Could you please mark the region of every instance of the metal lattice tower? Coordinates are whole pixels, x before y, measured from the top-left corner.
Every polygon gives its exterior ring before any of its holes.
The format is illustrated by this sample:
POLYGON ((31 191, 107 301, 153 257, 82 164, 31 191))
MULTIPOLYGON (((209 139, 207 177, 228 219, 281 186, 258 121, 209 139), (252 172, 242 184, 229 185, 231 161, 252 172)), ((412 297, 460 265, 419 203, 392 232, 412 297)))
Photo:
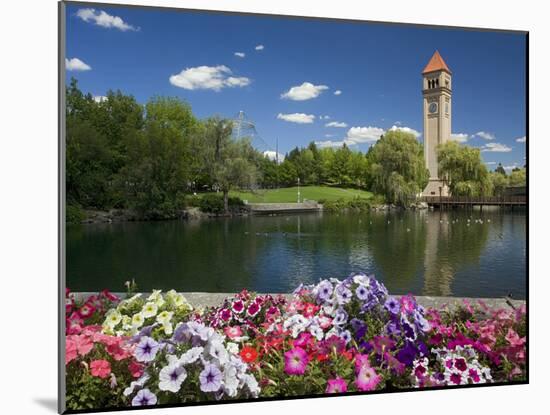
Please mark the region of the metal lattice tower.
POLYGON ((252 146, 262 153, 268 151, 276 151, 273 147, 268 144, 259 134, 256 129, 255 124, 252 120, 248 119, 244 111, 239 111, 239 113, 232 119, 233 123, 233 130, 232 135, 233 139, 238 140, 244 138, 248 138, 250 141, 252 146))

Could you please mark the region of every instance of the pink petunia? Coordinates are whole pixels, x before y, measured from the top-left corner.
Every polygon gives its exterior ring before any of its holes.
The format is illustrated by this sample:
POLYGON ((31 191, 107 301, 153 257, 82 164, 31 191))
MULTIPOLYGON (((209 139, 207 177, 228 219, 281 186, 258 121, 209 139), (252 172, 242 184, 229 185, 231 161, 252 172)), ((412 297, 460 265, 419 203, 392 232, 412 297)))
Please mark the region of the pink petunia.
POLYGON ((247 313, 250 317, 254 317, 255 316, 259 313, 260 309, 260 305, 256 302, 253 302, 253 303, 249 305, 247 309, 247 313))
POLYGON ((77 348, 75 341, 70 337, 66 337, 65 356, 65 364, 69 364, 72 360, 76 359, 78 355, 77 348))
POLYGON ((73 339, 76 345, 78 352, 79 355, 84 356, 88 354, 92 349, 94 344, 91 337, 90 337, 86 335, 74 335, 73 339))
POLYGON ((371 391, 375 389, 382 379, 380 375, 376 374, 375 370, 368 366, 363 366, 357 375, 355 382, 357 389, 361 391, 371 391))
POLYGON ((101 359, 99 360, 95 360, 90 363, 91 374, 94 376, 102 378, 106 378, 110 375, 111 371, 111 367, 109 362, 105 360, 101 359))
POLYGON ((412 313, 414 310, 416 305, 414 299, 411 294, 404 296, 401 297, 400 301, 402 309, 403 310, 407 313, 412 313))
POLYGON ((232 305, 232 309, 234 313, 239 314, 244 311, 245 307, 244 304, 242 300, 235 300, 232 305))
POLYGON ((238 326, 226 326, 224 330, 225 334, 231 339, 234 339, 242 337, 242 333, 243 335, 241 328, 238 326))
POLYGON ((129 365, 128 368, 131 374, 134 378, 138 378, 142 376, 144 368, 144 365, 134 360, 132 360, 129 365))
POLYGON ((284 354, 285 362, 285 367, 284 369, 287 374, 294 375, 304 375, 309 359, 308 355, 305 350, 299 347, 295 347, 284 354))
POLYGON ((522 347, 525 343, 525 337, 521 338, 519 336, 512 328, 509 328, 505 338, 511 346, 518 347, 522 347))
POLYGON ((90 303, 86 303, 80 307, 77 311, 80 317, 84 319, 88 318, 92 316, 96 310, 96 308, 90 303))
POLYGON ((336 377, 338 378, 328 380, 327 384, 326 393, 342 393, 347 391, 347 384, 345 380, 339 377, 336 377))
POLYGON ((120 344, 112 344, 108 346, 107 347, 107 351, 115 360, 119 361, 127 358, 131 356, 131 355, 128 351, 123 348, 122 348, 120 344))

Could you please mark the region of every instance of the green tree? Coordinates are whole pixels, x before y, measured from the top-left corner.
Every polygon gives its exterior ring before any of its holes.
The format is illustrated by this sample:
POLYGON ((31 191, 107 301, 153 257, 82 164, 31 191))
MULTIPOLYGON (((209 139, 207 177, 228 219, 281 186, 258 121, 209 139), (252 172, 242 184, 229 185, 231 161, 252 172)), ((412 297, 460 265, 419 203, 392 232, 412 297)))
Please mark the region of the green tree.
POLYGON ((520 168, 522 169, 513 170, 510 175, 509 180, 509 185, 514 187, 521 186, 526 186, 526 168, 520 168))
POLYGON ((492 184, 493 191, 493 195, 498 196, 502 196, 506 187, 508 187, 509 183, 509 177, 495 171, 489 173, 489 178, 492 184))
POLYGON ((127 135, 127 160, 118 177, 117 183, 129 207, 135 209, 144 217, 153 218, 171 217, 182 206, 184 194, 188 187, 190 171, 189 165, 186 161, 189 156, 189 138, 194 132, 197 122, 192 114, 189 106, 175 98, 154 98, 147 103, 144 128, 132 135, 127 135))
POLYGON ((443 178, 447 182, 451 195, 473 196, 488 195, 492 193, 491 183, 487 169, 481 158, 479 149, 459 144, 455 141, 450 141, 438 146, 439 176, 443 178))
POLYGON ((423 149, 421 145, 412 134, 402 131, 389 131, 372 146, 367 154, 368 164, 368 176, 371 187, 374 192, 384 195, 387 201, 401 205, 408 205, 426 185, 430 176, 425 166, 423 155, 423 149))

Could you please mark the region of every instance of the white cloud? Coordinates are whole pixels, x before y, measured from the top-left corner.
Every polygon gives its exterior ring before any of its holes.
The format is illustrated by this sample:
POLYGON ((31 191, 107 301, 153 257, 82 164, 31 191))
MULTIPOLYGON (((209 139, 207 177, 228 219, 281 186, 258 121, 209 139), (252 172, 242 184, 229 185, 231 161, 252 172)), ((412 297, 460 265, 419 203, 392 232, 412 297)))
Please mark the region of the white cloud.
POLYGON ((482 131, 480 131, 475 134, 474 135, 482 138, 486 140, 493 140, 496 138, 494 134, 488 132, 482 131))
POLYGON ((485 163, 488 165, 493 165, 497 164, 497 163, 493 161, 489 161, 485 163))
POLYGON ((352 141, 355 143, 360 143, 373 142, 377 141, 384 132, 383 128, 367 126, 369 127, 353 127, 348 130, 347 135, 347 139, 352 141))
POLYGON ((321 115, 320 114, 319 119, 324 120, 322 119, 327 120, 331 118, 331 117, 327 115, 321 115))
POLYGON ((345 128, 349 125, 347 123, 343 122, 342 122, 333 121, 326 124, 325 123, 325 127, 332 127, 341 128, 345 128))
POLYGON ((310 115, 302 113, 285 114, 279 113, 277 116, 277 118, 285 121, 290 122, 302 124, 309 124, 314 122, 315 116, 316 115, 310 115))
MULTIPOLYGON (((266 157, 270 160, 275 161, 277 158, 277 153, 274 151, 264 151, 263 154, 266 157)), ((282 153, 278 153, 278 161, 280 164, 283 160, 284 162, 285 157, 282 153)))
POLYGON ((335 90, 334 93, 334 95, 338 95, 337 96, 342 94, 342 91, 340 90, 335 90))
POLYGON ((513 165, 503 166, 504 170, 509 171, 513 170, 514 169, 519 167, 520 166, 516 163, 511 164, 513 165))
POLYGON ((421 134, 421 133, 411 128, 407 127, 403 127, 395 125, 394 125, 388 130, 391 131, 401 131, 412 134, 416 137, 414 138, 419 138, 421 134))
POLYGON ((93 100, 97 103, 101 103, 102 102, 107 101, 108 98, 105 96, 93 96, 93 100))
POLYGON ((325 90, 329 87, 325 85, 315 85, 309 82, 305 82, 301 85, 292 87, 286 92, 281 95, 281 98, 286 99, 297 101, 302 101, 312 99, 317 97, 325 90))
POLYGON ((345 144, 349 146, 351 145, 355 145, 356 143, 355 142, 350 140, 345 139, 341 141, 324 140, 326 141, 315 141, 315 143, 318 147, 322 148, 333 147, 342 147, 344 143, 345 144))
POLYGON ((243 58, 247 55, 243 52, 235 52, 234 55, 241 58, 243 58))
POLYGON ((255 50, 259 51, 264 50, 264 45, 262 44, 260 44, 256 46, 255 49, 255 50))
POLYGON ((215 91, 219 91, 225 87, 243 87, 249 85, 251 80, 245 77, 239 77, 229 76, 233 73, 229 68, 223 65, 219 65, 214 67, 206 66, 193 67, 182 70, 179 74, 170 76, 169 80, 172 85, 189 90, 206 89, 210 89, 215 91))
POLYGON ((74 58, 68 59, 66 57, 65 62, 66 70, 71 71, 85 71, 93 69, 87 64, 77 58, 74 58))
POLYGON ((329 138, 334 136, 334 134, 325 134, 324 137, 329 138))
POLYGON ((524 137, 515 138, 517 139, 514 141, 521 143, 525 143, 526 141, 526 136, 522 136, 524 137))
POLYGON ((451 140, 460 143, 465 143, 469 139, 469 135, 465 133, 452 133, 451 136, 451 140))
POLYGON ((511 152, 513 149, 504 144, 493 142, 491 142, 481 147, 481 152, 511 152))
POLYGON ((129 31, 127 30, 136 31, 140 29, 131 25, 123 21, 123 19, 117 16, 110 15, 102 10, 97 11, 92 8, 86 8, 84 9, 79 9, 75 15, 86 22, 89 22, 96 25, 107 28, 115 28, 122 31, 129 31))

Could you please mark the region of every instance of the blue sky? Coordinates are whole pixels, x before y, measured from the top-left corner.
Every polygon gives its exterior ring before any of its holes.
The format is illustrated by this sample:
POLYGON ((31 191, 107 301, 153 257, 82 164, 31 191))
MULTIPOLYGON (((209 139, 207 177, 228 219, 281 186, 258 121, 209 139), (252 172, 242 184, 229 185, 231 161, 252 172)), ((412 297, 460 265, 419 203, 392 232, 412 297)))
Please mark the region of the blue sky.
POLYGON ((76 77, 82 90, 101 98, 111 89, 134 95, 141 104, 156 95, 179 97, 190 104, 199 118, 215 115, 233 117, 242 109, 254 123, 261 136, 272 150, 278 137, 280 154, 313 141, 322 146, 337 146, 346 141, 352 148, 366 151, 385 129, 406 128, 422 139, 422 114, 421 71, 437 48, 453 72, 453 138, 482 150, 482 156, 492 170, 499 161, 507 167, 524 164, 526 127, 525 88, 525 36, 521 34, 441 29, 394 25, 191 12, 156 9, 69 5, 67 11, 66 78, 76 77))

